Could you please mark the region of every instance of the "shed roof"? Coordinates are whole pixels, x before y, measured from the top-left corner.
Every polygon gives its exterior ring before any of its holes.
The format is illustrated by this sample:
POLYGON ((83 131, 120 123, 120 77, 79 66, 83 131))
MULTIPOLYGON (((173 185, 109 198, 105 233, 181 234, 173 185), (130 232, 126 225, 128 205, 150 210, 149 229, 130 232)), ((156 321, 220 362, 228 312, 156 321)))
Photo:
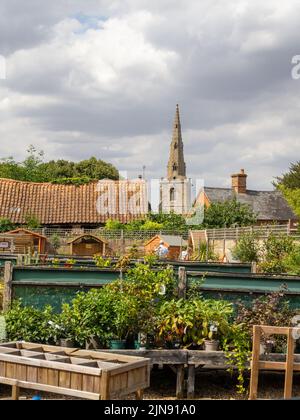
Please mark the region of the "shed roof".
POLYGON ((25 228, 17 228, 17 229, 10 231, 6 232, 6 234, 10 235, 14 235, 23 233, 23 234, 28 236, 32 236, 43 239, 47 240, 47 237, 38 233, 34 232, 31 231, 25 228))
POLYGON ((158 234, 160 235, 156 235, 149 240, 145 245, 147 245, 151 243, 154 240, 158 238, 166 243, 167 245, 172 246, 176 246, 178 247, 187 245, 187 241, 183 239, 181 238, 183 237, 176 235, 162 235, 158 234))
POLYGON ((103 239, 93 235, 89 234, 85 234, 78 236, 75 238, 68 241, 67 243, 70 244, 74 243, 81 239, 86 238, 90 238, 95 240, 100 243, 107 243, 105 244, 109 243, 103 239))

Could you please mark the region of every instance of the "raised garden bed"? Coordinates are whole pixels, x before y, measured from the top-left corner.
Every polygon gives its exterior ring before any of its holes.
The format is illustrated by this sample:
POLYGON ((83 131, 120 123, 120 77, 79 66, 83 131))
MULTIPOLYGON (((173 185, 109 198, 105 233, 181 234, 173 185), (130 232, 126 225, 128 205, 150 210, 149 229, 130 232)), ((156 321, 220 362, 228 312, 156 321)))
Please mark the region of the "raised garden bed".
POLYGON ((136 399, 143 399, 143 390, 149 386, 150 378, 150 363, 148 359, 125 355, 119 355, 59 347, 19 342, 0 344, 0 384, 11 385, 13 390, 12 395, 13 399, 19 399, 19 388, 36 390, 93 400, 120 398, 136 392, 136 399))

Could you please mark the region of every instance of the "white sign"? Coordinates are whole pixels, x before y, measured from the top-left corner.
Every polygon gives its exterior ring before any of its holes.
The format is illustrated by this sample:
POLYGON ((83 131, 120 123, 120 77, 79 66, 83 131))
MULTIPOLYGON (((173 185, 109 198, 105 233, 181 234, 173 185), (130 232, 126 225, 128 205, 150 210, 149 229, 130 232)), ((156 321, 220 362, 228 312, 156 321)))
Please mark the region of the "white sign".
POLYGON ((10 246, 11 245, 7 242, 0 242, 0 248, 9 248, 10 246))

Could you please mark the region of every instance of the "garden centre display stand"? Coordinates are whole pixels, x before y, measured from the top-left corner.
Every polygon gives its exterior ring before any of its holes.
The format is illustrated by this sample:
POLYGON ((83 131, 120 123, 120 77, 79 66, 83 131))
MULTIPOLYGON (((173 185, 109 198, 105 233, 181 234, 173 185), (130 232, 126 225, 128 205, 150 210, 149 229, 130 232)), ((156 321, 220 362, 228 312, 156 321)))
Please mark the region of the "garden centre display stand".
POLYGON ((150 386, 150 361, 145 358, 116 354, 82 350, 20 342, 0 344, 0 383, 12 386, 12 399, 19 399, 20 388, 42 391, 87 399, 100 400, 124 397, 132 393, 136 393, 136 399, 142 399, 144 389, 150 386))

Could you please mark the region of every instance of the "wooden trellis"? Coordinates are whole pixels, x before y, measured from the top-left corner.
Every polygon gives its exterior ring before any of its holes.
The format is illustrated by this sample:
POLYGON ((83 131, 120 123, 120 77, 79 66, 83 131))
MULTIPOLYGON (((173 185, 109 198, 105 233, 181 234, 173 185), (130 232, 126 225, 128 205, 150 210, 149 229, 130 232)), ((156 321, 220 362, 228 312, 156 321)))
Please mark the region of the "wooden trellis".
POLYGON ((294 334, 295 328, 283 327, 257 326, 253 326, 253 345, 251 369, 250 394, 248 399, 253 400, 257 399, 258 383, 259 370, 285 371, 284 399, 288 399, 292 398, 293 376, 294 371, 300 371, 300 363, 296 363, 294 360, 295 355, 294 354, 295 341, 294 334), (269 335, 283 335, 287 336, 287 349, 286 360, 282 362, 280 361, 264 361, 260 360, 260 347, 262 334, 269 335))

